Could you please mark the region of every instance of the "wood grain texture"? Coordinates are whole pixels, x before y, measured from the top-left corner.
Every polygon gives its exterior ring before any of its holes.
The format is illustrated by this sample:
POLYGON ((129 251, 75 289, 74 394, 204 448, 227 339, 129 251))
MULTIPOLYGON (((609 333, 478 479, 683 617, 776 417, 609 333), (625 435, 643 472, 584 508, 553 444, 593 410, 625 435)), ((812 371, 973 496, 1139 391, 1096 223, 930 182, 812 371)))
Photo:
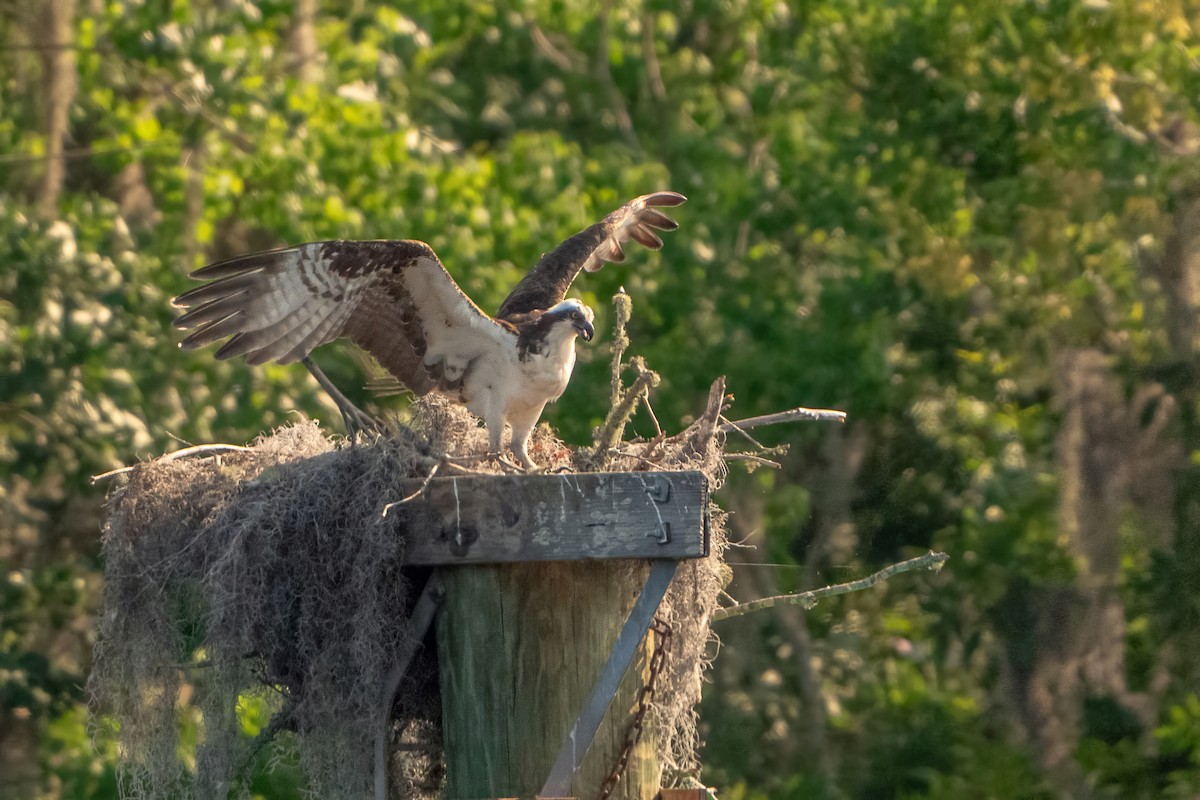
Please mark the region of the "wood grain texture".
MULTIPOLYGON (((510 475, 434 478, 417 499, 405 504, 395 516, 409 536, 405 560, 411 565, 453 565, 510 562, 702 557, 708 553, 709 543, 707 519, 708 492, 705 480, 699 472, 590 473, 551 475, 510 475)), ((416 491, 421 483, 413 482, 411 490, 416 491)))
MULTIPOLYGON (((445 571, 446 603, 437 624, 447 785, 443 796, 457 800, 504 797, 533 798, 549 774, 558 751, 591 690, 647 575, 646 562, 602 561, 473 566, 445 571)), ((572 783, 571 794, 581 798, 594 797, 620 751, 637 692, 646 678, 647 658, 644 642, 572 783)), ((660 774, 654 751, 654 732, 648 729, 612 797, 622 800, 651 800, 658 792, 660 774)))

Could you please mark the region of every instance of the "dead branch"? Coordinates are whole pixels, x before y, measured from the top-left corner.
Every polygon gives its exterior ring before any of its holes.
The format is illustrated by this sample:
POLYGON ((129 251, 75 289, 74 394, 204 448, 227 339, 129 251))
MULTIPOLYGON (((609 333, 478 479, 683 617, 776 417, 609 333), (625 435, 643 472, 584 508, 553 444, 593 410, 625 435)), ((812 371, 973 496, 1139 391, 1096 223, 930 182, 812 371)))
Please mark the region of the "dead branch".
POLYGON ((720 426, 719 430, 726 433, 736 429, 744 431, 758 426, 777 424, 802 420, 809 421, 824 421, 845 422, 846 412, 828 409, 816 409, 799 407, 790 410, 731 422, 727 421, 720 426))
POLYGON ((724 432, 735 432, 750 443, 751 445, 760 450, 765 450, 769 448, 759 442, 744 430, 738 427, 729 420, 723 414, 718 418, 722 424, 720 429, 724 432))
POLYGON ((783 468, 779 462, 748 453, 731 453, 724 456, 724 461, 742 461, 755 466, 764 466, 776 469, 783 468))
POLYGON ((687 455, 702 454, 706 453, 712 440, 719 431, 717 422, 725 408, 725 377, 721 376, 711 384, 707 405, 704 413, 686 429, 672 438, 673 441, 683 441, 687 443, 684 450, 687 455))
POLYGON ((643 405, 655 428, 656 433, 654 438, 661 438, 663 435, 662 428, 649 400, 649 395, 647 394, 642 400, 643 405))
POLYGON ((602 426, 595 431, 592 448, 589 460, 594 468, 600 469, 608 455, 621 442, 626 426, 636 410, 639 400, 648 399, 649 390, 659 384, 660 378, 657 373, 649 369, 642 357, 636 356, 629 361, 627 366, 636 374, 633 384, 627 388, 623 386, 620 375, 625 366, 622 360, 628 346, 627 325, 632 313, 632 300, 622 287, 613 298, 615 316, 614 325, 613 354, 611 368, 611 384, 610 409, 602 426))
POLYGON ((660 379, 657 373, 647 368, 644 359, 639 356, 632 358, 629 365, 636 375, 634 382, 628 389, 624 390, 620 402, 611 409, 605 423, 597 433, 594 444, 596 453, 603 454, 614 449, 621 439, 626 425, 636 409, 639 399, 652 388, 658 385, 660 379))
POLYGON ((414 500, 422 495, 426 490, 430 483, 441 467, 443 462, 439 462, 434 465, 417 490, 400 500, 386 504, 382 510, 381 516, 386 517, 392 508, 405 504, 414 500))
POLYGON ((860 591, 870 588, 894 575, 919 570, 931 570, 937 572, 950 557, 944 553, 932 551, 926 555, 888 566, 867 577, 858 580, 794 594, 775 596, 716 610, 711 618, 714 622, 744 615, 756 611, 783 605, 799 605, 807 609, 813 608, 819 601, 828 597, 860 591))
MULTIPOLYGON (((158 461, 163 462, 176 460, 180 458, 207 453, 217 454, 227 452, 250 451, 250 447, 228 444, 208 444, 204 445, 197 445, 180 449, 164 455, 158 461)), ((90 482, 94 484, 104 479, 133 471, 138 465, 129 465, 92 476, 90 482)))

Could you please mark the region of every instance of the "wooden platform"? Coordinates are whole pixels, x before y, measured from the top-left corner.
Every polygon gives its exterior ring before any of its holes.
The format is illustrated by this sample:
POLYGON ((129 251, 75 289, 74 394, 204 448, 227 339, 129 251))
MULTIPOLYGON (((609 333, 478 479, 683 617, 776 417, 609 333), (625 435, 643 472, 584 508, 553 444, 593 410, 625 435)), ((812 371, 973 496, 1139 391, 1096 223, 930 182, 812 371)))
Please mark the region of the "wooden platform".
MULTIPOLYGON (((411 530, 431 531, 430 535, 410 538, 405 560, 408 564, 433 566, 517 562, 664 558, 681 559, 703 557, 709 553, 708 484, 700 472, 626 472, 547 475, 506 475, 434 478, 422 492, 395 514, 411 530)), ((422 485, 415 481, 404 489, 415 493, 422 485)))

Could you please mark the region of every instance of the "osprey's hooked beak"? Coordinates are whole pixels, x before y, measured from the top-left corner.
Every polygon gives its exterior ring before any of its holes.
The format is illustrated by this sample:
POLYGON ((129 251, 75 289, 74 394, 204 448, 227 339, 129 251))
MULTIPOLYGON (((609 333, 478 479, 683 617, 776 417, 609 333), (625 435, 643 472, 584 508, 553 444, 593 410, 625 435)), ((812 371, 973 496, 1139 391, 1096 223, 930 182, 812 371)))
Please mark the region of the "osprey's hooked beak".
POLYGON ((575 329, 581 338, 588 342, 592 341, 594 334, 594 328, 591 322, 586 319, 581 319, 574 323, 575 329))

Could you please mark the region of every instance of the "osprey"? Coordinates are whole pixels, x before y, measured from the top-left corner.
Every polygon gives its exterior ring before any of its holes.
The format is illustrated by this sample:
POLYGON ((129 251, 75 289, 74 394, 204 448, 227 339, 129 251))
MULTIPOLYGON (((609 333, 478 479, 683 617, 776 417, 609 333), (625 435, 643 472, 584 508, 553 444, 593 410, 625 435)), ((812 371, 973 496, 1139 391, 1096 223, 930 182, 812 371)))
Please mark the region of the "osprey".
POLYGON ((215 354, 219 360, 245 354, 248 364, 303 362, 339 406, 352 440, 357 429, 374 423, 335 388, 308 356, 315 347, 346 336, 369 353, 400 383, 416 395, 438 392, 461 402, 487 425, 490 455, 500 456, 504 426, 512 427, 511 449, 526 468, 536 467, 527 452, 528 439, 546 404, 560 398, 574 369, 576 335, 589 342, 594 334, 592 309, 565 294, 580 271, 597 272, 605 262, 624 261, 623 245, 631 239, 655 250, 664 244, 655 231, 673 231, 678 224, 658 208, 681 205, 686 198, 676 192, 659 192, 638 197, 545 254, 512 291, 493 318, 484 312, 459 288, 428 243, 413 240, 327 241, 236 257, 198 269, 190 277, 211 282, 176 297, 172 304, 188 310, 175 321, 178 328, 194 330, 179 346, 191 350, 229 337, 215 354))

